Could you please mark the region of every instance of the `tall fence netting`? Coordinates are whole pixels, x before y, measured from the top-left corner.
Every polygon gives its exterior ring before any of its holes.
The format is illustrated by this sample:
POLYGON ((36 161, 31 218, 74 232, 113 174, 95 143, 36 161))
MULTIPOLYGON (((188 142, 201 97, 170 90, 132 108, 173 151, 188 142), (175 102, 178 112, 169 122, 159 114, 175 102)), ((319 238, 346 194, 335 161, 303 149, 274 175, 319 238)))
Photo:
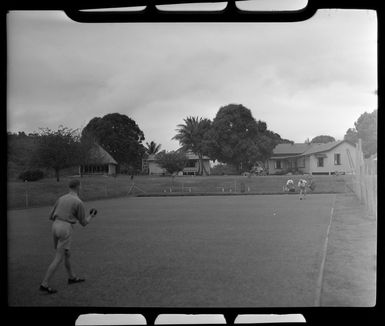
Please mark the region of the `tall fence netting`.
POLYGON ((352 178, 352 189, 362 204, 366 206, 370 215, 377 217, 377 155, 375 154, 368 158, 364 158, 364 155, 362 149, 362 143, 361 138, 356 146, 352 178))

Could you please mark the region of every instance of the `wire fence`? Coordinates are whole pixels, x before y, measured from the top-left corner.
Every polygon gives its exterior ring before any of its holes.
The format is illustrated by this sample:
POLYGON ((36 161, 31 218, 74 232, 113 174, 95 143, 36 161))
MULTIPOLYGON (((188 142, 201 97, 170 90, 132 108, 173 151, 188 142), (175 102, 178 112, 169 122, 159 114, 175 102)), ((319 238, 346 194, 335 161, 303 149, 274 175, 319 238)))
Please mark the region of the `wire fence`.
POLYGON ((377 218, 377 155, 373 155, 365 160, 362 149, 362 143, 361 138, 356 147, 356 151, 354 171, 353 176, 353 190, 356 195, 363 205, 365 204, 370 214, 377 218))
MULTIPOLYGON (((287 183, 288 176, 220 176, 200 177, 196 176, 170 177, 137 176, 133 179, 128 176, 107 177, 102 176, 82 176, 81 181, 81 198, 86 201, 129 196, 190 195, 202 195, 257 194, 286 194, 282 187, 287 183)), ((34 182, 24 182, 16 181, 8 182, 7 205, 9 209, 24 208, 53 205, 57 199, 68 191, 68 181, 76 176, 66 176, 61 178, 59 182, 52 178, 47 178, 34 182)), ((353 190, 352 175, 334 175, 332 176, 313 176, 313 180, 316 185, 314 193, 344 193, 348 188, 353 190)), ((294 175, 289 177, 297 183, 301 176, 294 175)))

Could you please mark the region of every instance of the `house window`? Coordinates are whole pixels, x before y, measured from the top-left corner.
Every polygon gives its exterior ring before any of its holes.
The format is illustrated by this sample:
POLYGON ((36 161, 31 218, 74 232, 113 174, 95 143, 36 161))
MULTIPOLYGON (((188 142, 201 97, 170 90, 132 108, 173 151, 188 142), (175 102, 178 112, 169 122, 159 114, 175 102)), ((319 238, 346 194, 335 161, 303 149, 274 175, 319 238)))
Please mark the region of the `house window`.
POLYGON ((305 158, 300 158, 297 163, 297 167, 301 168, 305 168, 305 158))
POLYGON ((341 165, 341 155, 339 153, 337 154, 338 153, 334 154, 334 165, 341 165))
POLYGON ((324 167, 324 158, 322 157, 318 157, 317 160, 317 166, 320 167, 324 167))
POLYGON ((275 168, 277 169, 281 169, 282 168, 281 165, 281 160, 276 160, 275 168))
POLYGON ((186 167, 192 168, 195 167, 196 163, 196 161, 194 160, 188 160, 186 163, 186 167))

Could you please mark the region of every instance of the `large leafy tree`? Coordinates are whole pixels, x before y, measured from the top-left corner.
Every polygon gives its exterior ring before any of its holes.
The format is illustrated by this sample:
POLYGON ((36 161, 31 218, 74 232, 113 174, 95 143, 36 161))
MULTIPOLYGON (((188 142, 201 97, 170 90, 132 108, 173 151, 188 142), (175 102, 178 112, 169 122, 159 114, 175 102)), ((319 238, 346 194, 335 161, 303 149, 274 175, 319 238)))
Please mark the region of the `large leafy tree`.
POLYGON ((248 170, 258 161, 264 161, 270 156, 275 145, 281 141, 279 135, 267 130, 267 124, 262 121, 256 121, 252 115, 251 111, 242 105, 230 104, 219 109, 216 116, 213 121, 211 129, 208 136, 210 140, 210 156, 220 162, 233 165, 239 171, 248 170))
POLYGON ((7 135, 7 145, 8 163, 9 171, 12 170, 19 173, 23 170, 25 170, 33 167, 31 159, 35 150, 36 150, 38 142, 38 134, 28 134, 28 135, 23 132, 14 133, 8 132, 7 135))
POLYGON ((181 151, 171 151, 169 152, 163 151, 159 153, 158 153, 156 157, 156 161, 161 167, 165 169, 171 174, 176 173, 180 171, 182 171, 186 164, 187 160, 186 154, 181 151))
POLYGON ((266 136, 267 136, 273 141, 276 146, 276 144, 285 143, 289 143, 293 144, 294 143, 293 141, 288 139, 282 138, 281 137, 279 134, 267 129, 265 132, 266 136))
POLYGON ((378 110, 377 109, 370 113, 365 112, 361 115, 354 124, 354 128, 349 128, 345 134, 344 139, 349 141, 353 143, 357 143, 358 139, 362 139, 362 147, 365 157, 368 157, 372 155, 377 152, 377 114, 378 110))
POLYGON ((102 118, 98 117, 93 118, 82 131, 82 138, 87 137, 92 139, 103 147, 122 167, 126 167, 132 169, 140 169, 142 156, 145 152, 145 147, 141 144, 144 139, 144 134, 135 121, 128 117, 128 116, 117 113, 104 115, 102 118))
POLYGON ((327 135, 320 135, 315 137, 309 142, 312 143, 323 143, 334 142, 335 140, 335 138, 331 136, 327 135))
POLYGON ((187 151, 189 150, 198 156, 199 162, 198 175, 207 175, 208 173, 205 168, 203 162, 203 156, 208 154, 209 150, 208 143, 209 145, 209 132, 211 128, 211 122, 209 119, 190 116, 184 119, 184 124, 178 124, 177 134, 172 139, 178 140, 181 146, 181 151, 187 151))
POLYGON ((79 139, 77 131, 63 126, 59 126, 58 130, 54 131, 48 128, 44 128, 40 129, 36 151, 35 149, 32 160, 34 165, 54 169, 57 182, 60 182, 60 170, 78 164, 79 154, 79 139))

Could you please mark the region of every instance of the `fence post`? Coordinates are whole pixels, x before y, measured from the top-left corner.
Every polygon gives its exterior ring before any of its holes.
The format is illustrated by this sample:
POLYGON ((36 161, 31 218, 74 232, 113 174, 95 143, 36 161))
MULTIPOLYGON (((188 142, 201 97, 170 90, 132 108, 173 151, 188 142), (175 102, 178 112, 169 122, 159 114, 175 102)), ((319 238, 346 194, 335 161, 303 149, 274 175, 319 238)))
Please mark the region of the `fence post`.
POLYGON ((25 182, 26 186, 25 191, 25 203, 27 209, 29 205, 29 201, 28 186, 28 182, 26 179, 25 182))
POLYGON ((356 148, 356 153, 355 158, 356 160, 354 177, 356 186, 355 187, 355 192, 361 204, 365 205, 370 215, 377 217, 377 173, 373 155, 369 159, 365 159, 363 154, 362 147, 362 141, 363 140, 359 139, 356 148))

